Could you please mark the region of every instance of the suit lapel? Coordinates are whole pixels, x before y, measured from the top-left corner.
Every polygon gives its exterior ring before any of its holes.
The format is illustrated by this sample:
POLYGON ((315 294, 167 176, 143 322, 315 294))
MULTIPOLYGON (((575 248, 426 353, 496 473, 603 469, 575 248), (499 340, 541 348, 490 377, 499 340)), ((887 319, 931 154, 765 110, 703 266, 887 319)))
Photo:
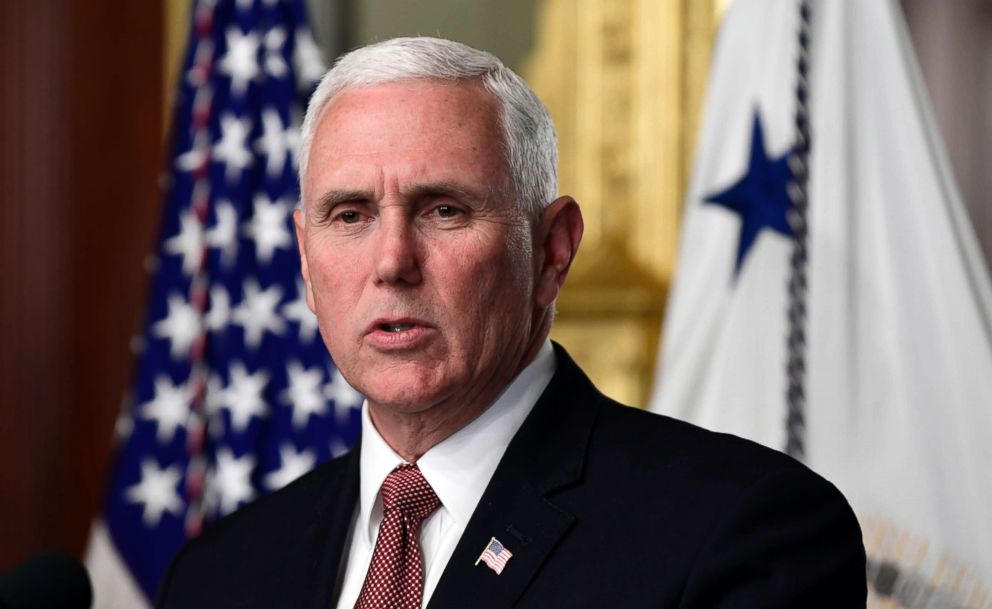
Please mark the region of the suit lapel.
POLYGON ((329 475, 315 505, 310 524, 301 537, 295 550, 287 557, 282 568, 286 580, 295 583, 282 587, 288 593, 284 607, 326 609, 332 606, 332 598, 337 586, 338 576, 355 508, 358 502, 360 439, 344 459, 342 470, 329 475))
POLYGON ((557 370, 549 385, 511 442, 478 505, 431 598, 428 609, 444 609, 470 606, 481 609, 505 609, 513 606, 532 578, 576 520, 576 516, 556 505, 550 496, 555 491, 578 481, 581 476, 587 446, 598 409, 589 397, 595 388, 560 346, 556 345, 557 370), (513 553, 502 572, 498 574, 477 560, 493 536, 513 553))

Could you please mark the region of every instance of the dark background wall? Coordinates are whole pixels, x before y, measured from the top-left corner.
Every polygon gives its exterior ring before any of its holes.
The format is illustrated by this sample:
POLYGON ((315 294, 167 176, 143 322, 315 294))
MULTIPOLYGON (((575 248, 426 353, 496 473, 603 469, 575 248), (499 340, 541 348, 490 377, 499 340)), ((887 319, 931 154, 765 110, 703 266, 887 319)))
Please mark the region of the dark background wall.
POLYGON ((158 221, 158 187, 162 134, 162 5, 156 0, 135 2, 47 0, 3 0, 0 6, 0 127, 0 219, 0 430, 0 570, 41 548, 58 546, 80 554, 103 487, 114 422, 130 372, 129 338, 138 321, 146 289, 142 262, 153 243, 158 221))
MULTIPOLYGON (((158 181, 163 149, 163 0, 116 2, 109 0, 0 0, 0 279, 0 570, 42 548, 59 546, 81 555, 91 519, 98 507, 109 461, 114 422, 133 369, 128 343, 141 318, 146 282, 143 261, 154 245, 160 206, 158 181)), ((992 0, 903 0, 912 34, 961 190, 988 259, 992 259, 992 62, 992 0)), ((327 3, 316 19, 348 19, 354 28, 326 27, 331 44, 350 46, 392 34, 391 26, 433 34, 431 14, 409 9, 398 22, 379 20, 383 1, 327 3)), ((514 21, 531 14, 528 1, 514 0, 510 11, 490 10, 500 2, 486 2, 483 17, 467 18, 464 32, 444 16, 442 34, 485 45, 485 35, 512 42, 514 21), (489 23, 502 14, 502 29, 489 23)), ((526 23, 515 35, 529 47, 531 27, 526 23)), ((521 60, 511 48, 505 52, 511 63, 521 60)), ((463 3, 445 4, 464 12, 463 3)))

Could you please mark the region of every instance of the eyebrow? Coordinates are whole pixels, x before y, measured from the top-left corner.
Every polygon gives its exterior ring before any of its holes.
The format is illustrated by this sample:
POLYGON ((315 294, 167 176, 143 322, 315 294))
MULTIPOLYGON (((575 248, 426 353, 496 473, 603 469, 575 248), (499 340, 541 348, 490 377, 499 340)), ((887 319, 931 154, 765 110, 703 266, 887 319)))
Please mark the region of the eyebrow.
POLYGON ((374 200, 374 193, 368 190, 355 190, 332 190, 320 196, 315 202, 310 212, 316 218, 326 218, 330 212, 336 205, 347 202, 362 202, 374 200))
POLYGON ((374 192, 365 190, 332 190, 319 197, 316 203, 316 209, 326 209, 345 202, 366 201, 374 199, 374 192))
POLYGON ((416 183, 403 189, 401 193, 405 198, 421 198, 435 196, 441 196, 453 198, 471 204, 482 204, 490 198, 488 195, 482 197, 478 192, 473 192, 454 182, 441 180, 437 182, 420 183, 416 183))

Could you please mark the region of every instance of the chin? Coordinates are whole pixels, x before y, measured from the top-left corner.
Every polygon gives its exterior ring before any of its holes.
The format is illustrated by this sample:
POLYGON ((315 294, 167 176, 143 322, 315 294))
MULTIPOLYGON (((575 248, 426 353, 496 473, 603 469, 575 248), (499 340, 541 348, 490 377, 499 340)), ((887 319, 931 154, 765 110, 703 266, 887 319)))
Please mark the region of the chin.
POLYGON ((450 395, 450 389, 455 383, 447 382, 437 377, 438 370, 424 370, 414 364, 397 369, 387 370, 373 375, 356 388, 365 395, 371 404, 399 412, 410 413, 420 412, 430 408, 450 395))
POLYGON ((434 395, 407 392, 403 393, 382 393, 377 397, 368 395, 369 406, 380 413, 389 413, 393 415, 423 415, 437 406, 440 399, 434 395))

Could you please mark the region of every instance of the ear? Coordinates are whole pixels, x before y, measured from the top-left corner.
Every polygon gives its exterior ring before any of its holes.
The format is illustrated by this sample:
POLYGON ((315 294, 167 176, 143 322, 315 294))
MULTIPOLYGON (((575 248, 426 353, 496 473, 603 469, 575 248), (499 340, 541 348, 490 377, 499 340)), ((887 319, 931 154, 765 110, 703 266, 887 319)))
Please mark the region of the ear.
POLYGON ((305 225, 301 209, 297 209, 293 213, 296 240, 299 252, 301 272, 305 285, 307 303, 310 310, 316 314, 316 312, 310 275, 306 253, 305 236, 305 225))
POLYGON ((583 219, 578 204, 572 197, 562 196, 551 203, 542 214, 537 235, 538 241, 535 245, 535 259, 538 263, 535 291, 535 303, 540 308, 546 308, 554 302, 567 276, 568 271, 577 253, 584 229, 583 219))

